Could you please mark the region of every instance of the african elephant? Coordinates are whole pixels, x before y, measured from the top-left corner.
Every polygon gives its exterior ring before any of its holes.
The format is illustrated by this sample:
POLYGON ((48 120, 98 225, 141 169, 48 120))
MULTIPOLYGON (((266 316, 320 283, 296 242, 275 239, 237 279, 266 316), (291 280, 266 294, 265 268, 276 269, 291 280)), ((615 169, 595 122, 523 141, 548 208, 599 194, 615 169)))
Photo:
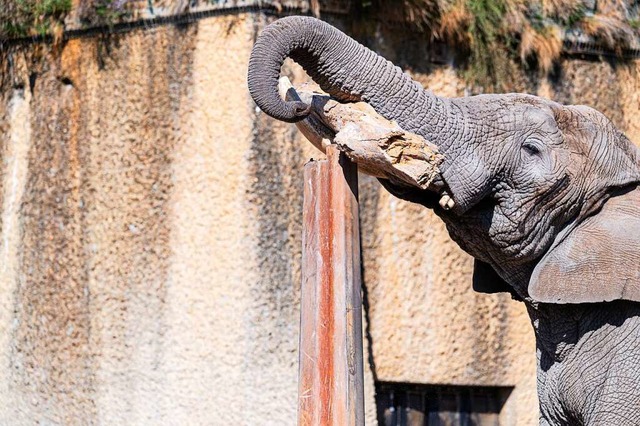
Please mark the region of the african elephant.
POLYGON ((428 190, 411 189, 396 182, 380 180, 393 195, 429 207, 444 221, 453 240, 476 259, 473 286, 478 292, 508 292, 526 304, 537 339, 540 424, 640 424, 640 219, 640 151, 602 114, 586 106, 567 106, 526 94, 484 95, 452 99, 439 97, 424 89, 400 69, 326 23, 309 17, 286 17, 268 26, 257 39, 249 61, 248 88, 257 105, 270 116, 292 123, 305 117, 310 108, 302 102, 284 102, 278 94, 277 83, 282 63, 287 56, 299 63, 324 90, 341 101, 365 100, 382 115, 434 143, 445 156, 440 175, 428 190))

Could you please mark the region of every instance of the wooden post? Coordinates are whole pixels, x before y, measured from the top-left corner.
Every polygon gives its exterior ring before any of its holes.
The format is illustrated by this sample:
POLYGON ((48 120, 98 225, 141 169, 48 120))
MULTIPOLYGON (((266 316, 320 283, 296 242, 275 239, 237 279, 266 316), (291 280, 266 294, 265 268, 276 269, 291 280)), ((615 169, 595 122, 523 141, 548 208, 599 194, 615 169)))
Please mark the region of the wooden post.
POLYGON ((364 424, 363 369, 361 309, 361 280, 357 180, 357 167, 333 145, 326 148, 327 160, 309 162, 304 168, 303 240, 302 269, 298 423, 302 426, 312 425, 333 426, 359 426, 364 424))

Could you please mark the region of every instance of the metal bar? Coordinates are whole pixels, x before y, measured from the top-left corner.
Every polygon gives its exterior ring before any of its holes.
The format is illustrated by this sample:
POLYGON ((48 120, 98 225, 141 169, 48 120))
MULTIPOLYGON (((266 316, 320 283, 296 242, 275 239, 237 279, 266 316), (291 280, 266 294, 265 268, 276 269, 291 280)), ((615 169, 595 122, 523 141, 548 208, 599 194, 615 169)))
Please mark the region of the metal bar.
POLYGON ((303 238, 302 268, 298 424, 302 426, 327 426, 364 425, 363 368, 360 252, 357 183, 357 167, 332 145, 327 150, 327 160, 313 161, 306 165, 304 172, 303 238))

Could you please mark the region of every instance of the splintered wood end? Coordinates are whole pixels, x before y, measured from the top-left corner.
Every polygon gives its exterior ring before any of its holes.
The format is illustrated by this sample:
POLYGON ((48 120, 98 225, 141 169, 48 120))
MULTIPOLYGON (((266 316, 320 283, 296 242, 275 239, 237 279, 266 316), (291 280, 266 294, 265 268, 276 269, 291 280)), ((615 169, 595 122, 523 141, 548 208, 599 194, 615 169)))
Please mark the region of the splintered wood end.
POLYGON ((348 103, 341 103, 325 93, 314 83, 306 83, 294 88, 287 77, 282 77, 279 82, 279 93, 286 101, 302 101, 312 106, 311 115, 295 124, 306 138, 323 153, 328 145, 335 145, 353 161, 358 164, 359 170, 372 176, 389 179, 426 190, 440 172, 439 167, 443 159, 436 146, 418 135, 404 130, 394 121, 389 120, 380 115, 366 102, 348 103))

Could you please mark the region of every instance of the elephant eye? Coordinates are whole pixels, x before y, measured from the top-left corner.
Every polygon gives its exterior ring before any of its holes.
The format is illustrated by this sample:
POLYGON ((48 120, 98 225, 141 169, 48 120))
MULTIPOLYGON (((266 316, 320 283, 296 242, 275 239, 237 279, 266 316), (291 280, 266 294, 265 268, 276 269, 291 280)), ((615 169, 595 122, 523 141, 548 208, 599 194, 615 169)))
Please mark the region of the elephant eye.
POLYGON ((542 152, 541 151, 540 147, 535 143, 531 142, 525 142, 522 147, 524 151, 528 153, 530 155, 538 155, 542 152))

